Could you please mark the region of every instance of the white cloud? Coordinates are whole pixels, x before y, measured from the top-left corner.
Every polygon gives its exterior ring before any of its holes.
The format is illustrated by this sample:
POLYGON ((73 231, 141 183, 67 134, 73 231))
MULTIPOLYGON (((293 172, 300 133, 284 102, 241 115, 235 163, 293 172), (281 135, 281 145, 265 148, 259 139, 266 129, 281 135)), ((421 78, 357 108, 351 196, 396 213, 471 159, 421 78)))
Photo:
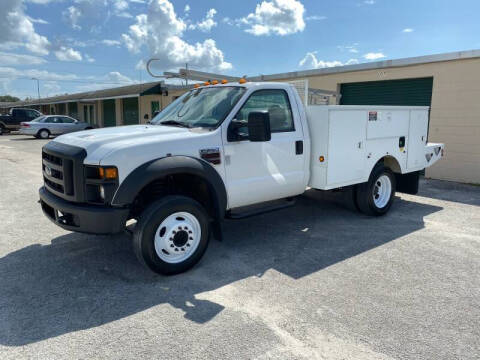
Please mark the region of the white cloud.
POLYGON ((374 0, 365 0, 364 3, 364 4, 369 5, 373 5, 377 2, 374 0))
POLYGON ((218 49, 214 40, 210 39, 193 44, 186 42, 183 38, 183 33, 187 27, 186 23, 180 18, 178 18, 170 1, 166 0, 152 0, 149 6, 148 14, 141 14, 136 17, 136 23, 130 26, 128 33, 122 34, 122 40, 129 51, 133 53, 139 53, 143 46, 148 46, 151 56, 159 59, 154 65, 161 70, 171 70, 183 66, 187 63, 193 68, 207 70, 225 70, 229 69, 233 66, 224 60, 224 55, 222 51, 218 49))
POLYGON ((44 24, 49 24, 49 22, 43 19, 39 18, 36 19, 31 17, 28 17, 28 18, 32 23, 36 23, 46 25, 44 24))
POLYGON ((38 34, 35 30, 33 23, 30 19, 24 12, 22 0, 2 0, 2 8, 0 14, 0 45, 3 45, 3 48, 13 48, 24 47, 33 53, 41 55, 47 55, 49 52, 49 47, 50 43, 46 37, 38 34))
POLYGON ((41 84, 42 90, 42 96, 46 97, 53 96, 60 94, 61 86, 55 81, 48 81, 41 84))
POLYGON ((95 59, 89 55, 88 54, 84 54, 85 58, 85 59, 88 63, 92 63, 95 62, 95 59))
POLYGON ((26 2, 37 4, 41 4, 42 5, 47 4, 51 2, 62 1, 60 0, 26 0, 26 2))
POLYGON ((245 31, 256 36, 269 35, 278 35, 282 36, 304 31, 305 26, 304 15, 305 9, 302 3, 296 0, 274 0, 270 1, 263 1, 256 6, 255 13, 251 13, 237 21, 249 27, 245 31))
POLYGON ((189 13, 191 9, 190 5, 188 4, 186 4, 184 8, 184 12, 187 13, 189 13))
POLYGON ((104 44, 104 45, 111 46, 117 46, 121 45, 121 42, 119 40, 115 40, 105 39, 100 42, 104 44))
POLYGON ((353 53, 355 54, 359 52, 357 48, 358 44, 359 43, 355 43, 352 45, 341 45, 337 46, 338 49, 343 52, 348 52, 353 53))
POLYGON ((380 52, 376 53, 368 53, 363 56, 366 60, 376 60, 387 57, 382 53, 380 52))
POLYGON ((72 0, 73 5, 64 10, 62 14, 65 22, 70 25, 74 29, 78 30, 82 29, 83 25, 80 25, 80 22, 89 24, 90 32, 96 32, 101 28, 110 17, 111 13, 117 15, 118 11, 117 5, 121 8, 124 6, 124 0, 115 0, 115 2, 110 2, 107 0, 72 0), (112 11, 107 7, 110 3, 112 6, 112 11))
POLYGON ((305 56, 299 63, 299 67, 303 68, 314 69, 324 68, 341 66, 357 64, 359 63, 357 59, 351 59, 344 63, 340 61, 336 60, 332 61, 325 61, 317 59, 316 52, 308 52, 305 56))
POLYGON ((130 78, 124 75, 119 72, 113 71, 115 72, 110 72, 103 77, 102 76, 102 80, 107 81, 122 83, 132 83, 136 82, 134 81, 130 78))
POLYGON ((82 15, 82 14, 81 10, 74 6, 70 6, 62 13, 64 18, 66 22, 69 22, 72 28, 77 30, 81 30, 81 26, 78 23, 82 15))
POLYGON ((310 21, 318 21, 325 20, 328 18, 325 16, 314 15, 312 16, 307 16, 305 19, 305 20, 310 21))
POLYGON ((0 77, 11 78, 13 79, 18 78, 30 78, 34 77, 46 81, 56 81, 77 80, 78 76, 74 74, 60 74, 54 73, 44 70, 31 69, 21 70, 10 67, 6 67, 0 66, 0 77))
POLYGON ((414 32, 414 29, 410 28, 406 28, 401 31, 404 33, 410 33, 414 32))
POLYGON ((212 8, 207 13, 204 19, 201 21, 195 24, 191 24, 187 27, 191 30, 197 29, 203 32, 209 32, 213 27, 217 26, 217 22, 214 19, 214 17, 217 12, 216 10, 212 8))
POLYGON ((129 6, 128 2, 125 0, 117 0, 113 2, 113 4, 114 14, 119 17, 130 18, 134 17, 128 12, 129 6))
POLYGON ((15 66, 22 65, 36 65, 43 64, 47 61, 44 58, 36 56, 21 54, 10 53, 4 52, 0 52, 0 63, 4 66, 11 65, 15 66))
POLYGON ((64 46, 61 46, 58 50, 54 51, 54 53, 58 60, 63 61, 81 61, 82 57, 81 53, 71 48, 68 48, 64 46))

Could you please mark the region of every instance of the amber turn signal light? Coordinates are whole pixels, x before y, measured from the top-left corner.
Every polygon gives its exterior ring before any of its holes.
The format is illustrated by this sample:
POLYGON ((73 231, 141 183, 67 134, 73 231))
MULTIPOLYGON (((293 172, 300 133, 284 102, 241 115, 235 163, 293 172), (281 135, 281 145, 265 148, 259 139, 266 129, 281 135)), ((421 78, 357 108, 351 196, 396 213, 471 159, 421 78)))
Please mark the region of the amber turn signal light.
POLYGON ((105 179, 112 180, 117 178, 118 177, 118 173, 117 168, 113 167, 107 167, 105 168, 101 167, 100 166, 99 171, 100 178, 105 179))
POLYGON ((320 156, 319 159, 320 162, 324 162, 325 160, 324 156, 320 156))

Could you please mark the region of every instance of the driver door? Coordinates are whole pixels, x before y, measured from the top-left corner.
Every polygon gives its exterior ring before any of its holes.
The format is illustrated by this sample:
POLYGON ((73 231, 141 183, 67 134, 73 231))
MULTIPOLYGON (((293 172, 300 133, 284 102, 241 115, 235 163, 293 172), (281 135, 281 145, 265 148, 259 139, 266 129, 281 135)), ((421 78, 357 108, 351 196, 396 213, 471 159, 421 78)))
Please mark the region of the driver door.
POLYGON ((224 143, 226 178, 229 200, 229 208, 234 208, 296 195, 303 193, 305 189, 305 153, 303 149, 303 135, 296 106, 290 106, 296 102, 284 89, 263 89, 252 92, 231 121, 247 121, 250 112, 268 112, 270 118, 271 140, 264 142, 252 142, 248 140, 248 128, 246 127, 236 130, 240 137, 237 141, 228 141, 228 136, 224 136, 224 143))

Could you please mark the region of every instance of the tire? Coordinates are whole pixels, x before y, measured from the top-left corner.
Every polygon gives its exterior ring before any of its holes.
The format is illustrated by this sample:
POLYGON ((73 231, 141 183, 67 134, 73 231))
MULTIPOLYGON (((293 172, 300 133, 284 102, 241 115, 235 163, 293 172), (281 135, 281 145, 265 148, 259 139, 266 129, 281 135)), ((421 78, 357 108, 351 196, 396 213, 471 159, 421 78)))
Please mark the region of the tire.
POLYGON ((171 195, 153 203, 141 213, 133 232, 133 249, 140 262, 154 272, 165 275, 171 275, 181 273, 191 268, 201 259, 207 248, 209 240, 209 222, 204 208, 196 201, 185 196, 171 195))
POLYGON ((3 125, 0 125, 0 136, 3 135, 4 131, 3 125))
POLYGON ((389 168, 385 168, 383 164, 380 163, 375 166, 370 175, 368 182, 357 185, 356 194, 356 203, 360 211, 367 215, 374 216, 380 216, 384 215, 389 211, 394 199, 396 187, 396 182, 394 174, 389 168))
POLYGON ((45 129, 40 129, 42 130, 39 130, 36 136, 37 138, 44 139, 48 139, 50 135, 50 134, 49 130, 45 129))
POLYGON ((91 130, 94 128, 90 127, 87 127, 83 130, 91 130))

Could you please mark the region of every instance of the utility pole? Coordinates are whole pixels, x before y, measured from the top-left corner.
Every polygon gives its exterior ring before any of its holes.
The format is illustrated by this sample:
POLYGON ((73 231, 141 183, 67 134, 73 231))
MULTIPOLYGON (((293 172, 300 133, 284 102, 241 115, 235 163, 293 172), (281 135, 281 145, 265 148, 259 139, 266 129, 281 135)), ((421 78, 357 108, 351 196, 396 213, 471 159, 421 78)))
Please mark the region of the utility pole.
POLYGON ((189 77, 188 70, 188 63, 186 63, 186 72, 185 76, 186 86, 188 86, 188 75, 189 77))
POLYGON ((36 80, 37 82, 37 91, 38 99, 40 99, 40 95, 39 84, 39 79, 37 78, 31 78, 32 80, 36 80))

